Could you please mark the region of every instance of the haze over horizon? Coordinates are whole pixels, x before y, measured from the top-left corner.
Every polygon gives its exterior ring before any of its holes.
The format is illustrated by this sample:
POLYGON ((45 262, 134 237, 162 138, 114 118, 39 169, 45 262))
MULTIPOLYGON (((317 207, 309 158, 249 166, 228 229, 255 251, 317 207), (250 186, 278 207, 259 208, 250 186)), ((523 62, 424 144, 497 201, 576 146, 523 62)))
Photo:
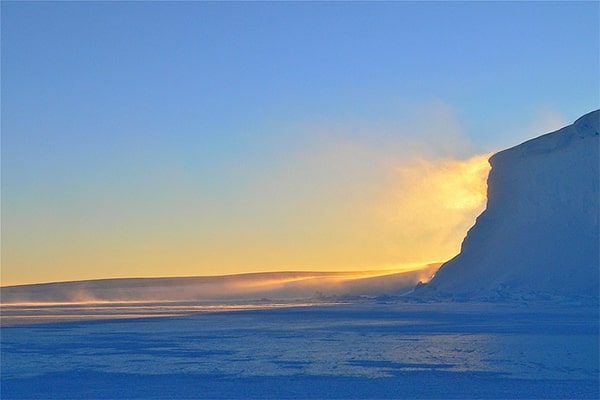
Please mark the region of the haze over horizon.
POLYGON ((457 254, 466 232, 484 207, 489 154, 563 127, 600 105, 598 2, 490 3, 30 3, 2 2, 2 285, 105 278, 224 275, 263 271, 341 271, 374 270, 445 261, 457 254))

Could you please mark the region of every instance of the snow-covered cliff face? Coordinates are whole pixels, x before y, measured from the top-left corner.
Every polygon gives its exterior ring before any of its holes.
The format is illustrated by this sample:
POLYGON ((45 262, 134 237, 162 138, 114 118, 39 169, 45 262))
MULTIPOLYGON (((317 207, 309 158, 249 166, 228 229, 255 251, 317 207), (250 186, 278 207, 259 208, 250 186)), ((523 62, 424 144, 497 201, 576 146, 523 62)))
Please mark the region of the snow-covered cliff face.
POLYGON ((574 124, 495 154, 490 158, 491 170, 488 179, 488 207, 479 217, 464 239, 460 254, 442 266, 430 283, 418 289, 417 293, 433 295, 447 295, 459 298, 553 296, 589 296, 597 298, 599 291, 599 130, 600 109, 578 119, 574 124))

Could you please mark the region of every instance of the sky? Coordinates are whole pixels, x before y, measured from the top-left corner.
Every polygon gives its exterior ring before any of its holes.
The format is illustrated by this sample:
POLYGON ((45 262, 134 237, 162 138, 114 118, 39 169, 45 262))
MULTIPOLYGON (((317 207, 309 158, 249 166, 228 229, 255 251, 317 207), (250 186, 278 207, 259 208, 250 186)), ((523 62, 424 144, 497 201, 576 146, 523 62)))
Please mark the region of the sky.
POLYGON ((2 285, 117 277, 218 275, 265 271, 346 271, 402 268, 416 264, 444 261, 458 253, 463 236, 484 207, 489 154, 566 125, 600 106, 600 3, 590 2, 1 2, 2 285))

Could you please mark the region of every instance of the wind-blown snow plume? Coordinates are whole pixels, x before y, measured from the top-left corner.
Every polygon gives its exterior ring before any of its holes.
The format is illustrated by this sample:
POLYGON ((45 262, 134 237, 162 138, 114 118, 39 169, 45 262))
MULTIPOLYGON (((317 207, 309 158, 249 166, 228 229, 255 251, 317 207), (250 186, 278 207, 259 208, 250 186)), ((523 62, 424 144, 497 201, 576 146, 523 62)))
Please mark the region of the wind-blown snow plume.
POLYGON ((399 265, 442 261, 456 255, 463 234, 483 207, 483 201, 475 205, 486 172, 470 168, 474 162, 487 168, 487 161, 473 159, 474 149, 455 111, 442 102, 417 106, 399 105, 389 117, 366 120, 311 121, 302 125, 278 126, 271 151, 263 154, 258 143, 254 153, 231 159, 202 179, 197 176, 199 171, 176 162, 142 174, 149 182, 133 180, 131 193, 120 188, 98 186, 82 189, 76 208, 63 201, 48 201, 35 207, 27 201, 10 203, 14 208, 3 223, 3 285, 103 278, 220 275, 259 271, 344 271, 394 268, 399 265))

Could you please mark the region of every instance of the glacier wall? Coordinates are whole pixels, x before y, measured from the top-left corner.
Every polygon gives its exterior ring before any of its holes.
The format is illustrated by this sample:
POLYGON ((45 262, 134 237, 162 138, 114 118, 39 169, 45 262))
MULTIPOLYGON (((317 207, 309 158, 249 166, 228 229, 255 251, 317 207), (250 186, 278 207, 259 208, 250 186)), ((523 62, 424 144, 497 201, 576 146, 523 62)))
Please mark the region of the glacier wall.
POLYGON ((574 123, 555 132, 544 135, 493 155, 490 159, 491 169, 488 179, 488 198, 486 210, 479 216, 463 241, 459 255, 443 265, 429 284, 420 287, 416 292, 464 298, 520 296, 587 296, 598 297, 599 283, 599 129, 600 109, 582 117, 574 123))

